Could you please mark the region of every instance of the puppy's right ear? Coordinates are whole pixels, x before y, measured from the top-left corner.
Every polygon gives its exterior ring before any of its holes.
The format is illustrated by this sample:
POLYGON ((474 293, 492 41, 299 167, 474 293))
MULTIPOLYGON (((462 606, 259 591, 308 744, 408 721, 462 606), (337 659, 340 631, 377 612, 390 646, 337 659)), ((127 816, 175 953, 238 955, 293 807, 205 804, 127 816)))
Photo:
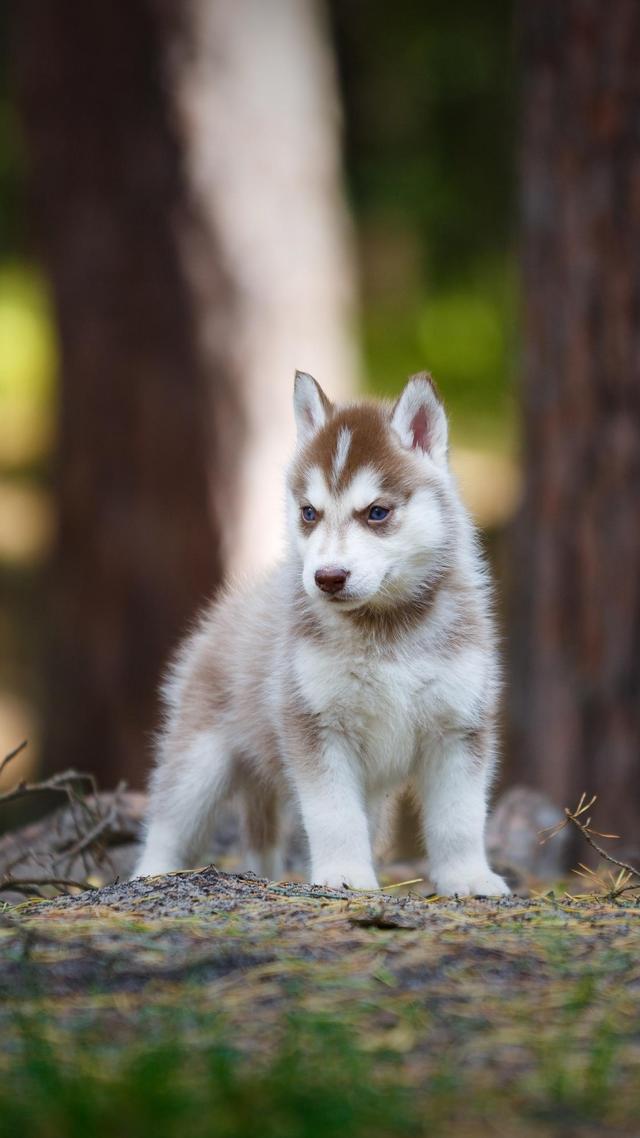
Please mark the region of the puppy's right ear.
POLYGON ((439 465, 447 465, 448 429, 446 414, 434 383, 429 373, 423 372, 410 377, 394 408, 391 423, 406 448, 427 454, 439 465))
POLYGON ((324 426, 332 410, 332 405, 315 379, 308 373, 296 371, 294 389, 294 410, 297 428, 299 445, 305 445, 313 435, 324 426))

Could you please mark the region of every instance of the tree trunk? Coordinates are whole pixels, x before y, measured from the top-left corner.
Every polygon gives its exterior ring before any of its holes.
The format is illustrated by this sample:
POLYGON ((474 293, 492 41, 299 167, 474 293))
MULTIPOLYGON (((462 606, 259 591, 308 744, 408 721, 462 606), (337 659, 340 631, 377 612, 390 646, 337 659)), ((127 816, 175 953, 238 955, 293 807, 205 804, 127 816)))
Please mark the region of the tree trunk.
MULTIPOLYGON (((163 75, 168 44, 186 33, 167 5, 152 5, 136 0, 121 6, 105 0, 61 5, 55 0, 30 0, 20 9, 19 42, 23 117, 29 151, 34 211, 43 258, 51 280, 59 334, 61 392, 57 472, 58 540, 51 572, 51 646, 44 745, 46 766, 56 769, 71 764, 95 771, 104 786, 124 777, 136 783, 147 763, 148 735, 155 721, 155 689, 160 667, 199 599, 221 579, 220 536, 209 508, 206 455, 219 441, 212 430, 208 387, 231 398, 233 378, 222 350, 216 367, 202 356, 196 341, 198 299, 186 273, 182 248, 186 233, 205 245, 211 268, 219 265, 214 236, 193 212, 183 169, 184 149, 163 75)), ((228 284, 219 273, 209 272, 212 306, 228 303, 228 284)))
POLYGON ((243 571, 269 564, 281 549, 283 530, 283 465, 293 445, 292 378, 297 368, 318 376, 335 399, 355 396, 357 363, 354 340, 355 285, 349 221, 343 199, 340 154, 340 112, 334 62, 322 5, 312 0, 190 0, 194 19, 193 55, 188 66, 178 71, 179 103, 193 143, 188 156, 189 173, 200 209, 218 233, 223 260, 235 286, 232 349, 238 373, 243 377, 242 401, 246 434, 245 458, 240 470, 239 507, 235 515, 226 510, 223 536, 230 569, 243 571))
POLYGON ((57 470, 58 538, 51 574, 52 654, 46 682, 45 766, 55 769, 72 764, 94 771, 105 787, 122 777, 138 786, 148 765, 151 733, 157 722, 156 688, 166 658, 204 597, 212 593, 230 562, 264 559, 282 493, 271 472, 283 462, 294 368, 314 366, 347 389, 353 373, 347 317, 351 285, 339 188, 337 124, 325 110, 336 96, 317 6, 286 0, 264 6, 253 0, 86 2, 26 0, 17 7, 17 61, 38 241, 52 288, 60 341, 61 405, 57 470), (247 456, 258 448, 260 460, 247 478, 247 456))
POLYGON ((538 0, 535 4, 521 1, 520 16, 524 114, 522 152, 524 279, 524 428, 525 496, 515 535, 512 675, 513 772, 518 779, 544 788, 561 805, 574 805, 582 792, 598 793, 597 823, 622 835, 628 845, 638 841, 640 815, 640 319, 640 7, 635 0, 538 0))

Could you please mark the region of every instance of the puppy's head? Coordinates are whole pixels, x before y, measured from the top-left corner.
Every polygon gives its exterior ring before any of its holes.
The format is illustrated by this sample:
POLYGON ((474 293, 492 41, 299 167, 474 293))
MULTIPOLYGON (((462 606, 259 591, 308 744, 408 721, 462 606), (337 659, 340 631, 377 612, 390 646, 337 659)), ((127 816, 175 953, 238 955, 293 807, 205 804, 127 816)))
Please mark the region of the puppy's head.
POLYGON ((444 409, 428 373, 412 376, 395 405, 375 402, 334 407, 313 377, 297 372, 294 399, 299 445, 288 475, 288 520, 290 541, 301 559, 303 588, 316 605, 330 605, 347 611, 365 606, 385 607, 408 601, 441 573, 450 542, 450 485, 447 464, 447 422, 444 409))

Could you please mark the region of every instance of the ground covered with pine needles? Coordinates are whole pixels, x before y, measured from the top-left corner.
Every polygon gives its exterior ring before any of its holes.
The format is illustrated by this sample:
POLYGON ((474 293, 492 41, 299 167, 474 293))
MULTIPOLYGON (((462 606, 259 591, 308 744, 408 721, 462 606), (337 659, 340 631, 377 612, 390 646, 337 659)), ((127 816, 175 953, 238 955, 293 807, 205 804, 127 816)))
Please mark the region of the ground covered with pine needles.
POLYGON ((210 870, 139 881, 49 901, 34 901, 0 911, 0 1135, 15 1138, 153 1138, 240 1138, 346 1138, 407 1135, 623 1135, 640 1134, 640 905, 637 900, 577 901, 564 896, 457 901, 391 894, 349 894, 302 885, 275 884, 210 870))

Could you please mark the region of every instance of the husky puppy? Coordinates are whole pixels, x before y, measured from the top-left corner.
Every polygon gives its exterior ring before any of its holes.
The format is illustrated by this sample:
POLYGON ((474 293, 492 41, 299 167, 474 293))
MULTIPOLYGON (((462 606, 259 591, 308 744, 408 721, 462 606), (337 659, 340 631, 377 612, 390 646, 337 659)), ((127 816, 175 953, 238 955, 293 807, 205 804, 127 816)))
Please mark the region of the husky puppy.
MULTIPOLYGON (((372 826, 383 801, 407 783, 420 803, 431 880, 440 895, 507 894, 507 885, 489 867, 483 843, 487 798, 496 759, 496 711, 499 675, 488 578, 474 532, 447 464, 447 418, 431 378, 425 373, 411 377, 397 402, 333 406, 312 376, 297 372, 293 399, 299 442, 287 476, 288 554, 260 583, 229 590, 211 606, 177 654, 163 689, 167 713, 151 784, 148 830, 136 875, 156 874, 196 865, 211 833, 217 804, 234 793, 243 800, 248 866, 272 878, 280 874, 279 819, 283 801, 291 797, 298 805, 309 844, 309 880, 334 887, 377 888, 372 852, 372 826)), ((256 540, 270 519, 257 517, 256 540)))

